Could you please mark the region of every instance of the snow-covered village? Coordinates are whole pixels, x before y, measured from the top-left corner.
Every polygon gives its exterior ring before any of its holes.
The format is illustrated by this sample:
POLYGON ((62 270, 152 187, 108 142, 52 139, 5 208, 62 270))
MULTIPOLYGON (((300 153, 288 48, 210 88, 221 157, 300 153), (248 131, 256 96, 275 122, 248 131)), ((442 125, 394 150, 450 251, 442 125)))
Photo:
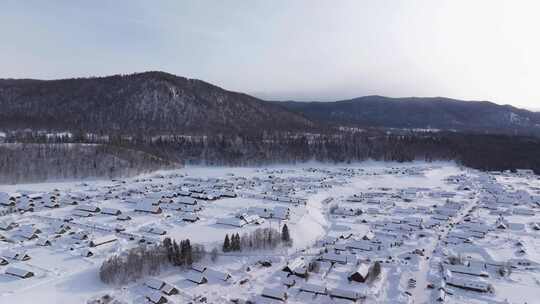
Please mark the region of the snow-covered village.
POLYGON ((128 179, 10 185, 0 186, 0 297, 5 303, 85 303, 489 303, 535 303, 540 284, 540 179, 528 170, 513 172, 482 172, 449 163, 413 163, 407 164, 368 162, 343 167, 324 165, 257 168, 217 168, 193 167, 138 176, 128 179))
POLYGON ((0 304, 540 304, 540 42, 540 0, 475 0, 318 0, 152 1, 0 0, 0 281, 0 304))

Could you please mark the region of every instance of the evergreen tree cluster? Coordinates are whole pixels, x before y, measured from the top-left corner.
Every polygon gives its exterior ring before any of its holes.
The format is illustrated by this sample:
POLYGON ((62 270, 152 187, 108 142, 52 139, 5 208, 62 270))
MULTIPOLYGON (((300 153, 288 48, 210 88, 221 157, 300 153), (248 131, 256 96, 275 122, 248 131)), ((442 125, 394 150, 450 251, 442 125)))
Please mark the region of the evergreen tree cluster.
POLYGON ((226 234, 224 241, 222 250, 225 252, 237 251, 241 251, 240 235, 237 232, 236 234, 232 234, 230 240, 228 234, 226 234))
POLYGON ((167 253, 168 260, 172 265, 177 266, 189 266, 193 263, 194 259, 200 260, 200 256, 205 250, 198 245, 192 246, 189 239, 183 240, 178 243, 176 241, 166 237, 163 241, 163 245, 167 253))
POLYGON ((267 228, 259 228, 249 233, 244 233, 241 237, 239 233, 233 234, 229 237, 226 233, 222 248, 222 252, 238 252, 265 249, 263 250, 274 249, 279 246, 284 246, 288 247, 292 246, 292 239, 289 232, 288 226, 285 224, 282 228, 281 232, 275 229, 267 228))

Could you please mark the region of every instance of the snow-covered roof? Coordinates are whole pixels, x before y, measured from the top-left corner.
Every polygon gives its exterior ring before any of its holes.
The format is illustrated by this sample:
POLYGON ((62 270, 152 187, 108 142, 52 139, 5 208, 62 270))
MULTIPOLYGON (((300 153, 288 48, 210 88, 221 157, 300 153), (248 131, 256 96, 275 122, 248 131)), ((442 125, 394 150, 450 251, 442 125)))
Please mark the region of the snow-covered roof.
POLYGON ((117 215, 121 214, 121 211, 117 209, 111 208, 103 208, 101 211, 101 213, 106 214, 113 215, 117 215))
POLYGON ((361 275, 365 278, 369 274, 369 270, 370 268, 369 264, 365 263, 360 263, 351 273, 351 275, 355 273, 357 273, 361 275))
POLYGON ((192 282, 199 284, 205 283, 207 280, 206 276, 203 273, 194 271, 189 271, 182 274, 184 278, 192 282))
POLYGON ((151 204, 153 203, 140 202, 139 204, 138 202, 135 208, 135 211, 147 212, 152 213, 159 213, 161 209, 160 208, 159 206, 155 205, 151 204))
POLYGON ((93 214, 91 212, 82 210, 74 210, 72 214, 76 216, 83 217, 91 217, 93 214))
POLYGON ((31 272, 27 270, 11 266, 5 270, 5 274, 16 276, 22 278, 27 278, 31 276, 33 276, 33 272, 31 272))
POLYGON ((321 258, 322 260, 339 263, 342 264, 347 264, 347 256, 345 255, 341 255, 333 253, 326 253, 321 256, 321 258))
POLYGON ((328 294, 332 297, 342 298, 346 299, 355 300, 360 299, 362 296, 359 292, 352 290, 338 288, 328 289, 328 294))
POLYGON ((117 219, 120 220, 129 220, 132 218, 129 215, 125 214, 121 214, 117 216, 117 219))
POLYGON ((92 247, 95 247, 100 245, 113 242, 117 240, 117 237, 114 235, 107 235, 105 236, 93 239, 90 243, 91 248, 92 247))
POLYGON ((479 280, 471 280, 463 278, 451 277, 447 278, 446 279, 446 283, 453 286, 462 288, 469 289, 486 292, 490 290, 491 286, 489 283, 479 280))
POLYGON ((154 278, 149 278, 144 282, 144 286, 145 285, 153 289, 160 290, 165 284, 166 283, 158 279, 154 278))
POLYGON ((193 263, 191 267, 193 269, 199 272, 203 272, 205 271, 207 267, 205 265, 197 263, 193 263))
POLYGON ((74 209, 78 210, 90 212, 98 212, 100 211, 99 207, 91 205, 83 204, 81 205, 79 205, 74 209))
POLYGON ((145 293, 145 296, 150 302, 155 303, 160 303, 164 297, 158 292, 154 291, 153 291, 145 293))
POLYGON ((185 196, 180 196, 182 197, 177 197, 174 201, 174 202, 182 204, 191 205, 195 205, 197 204, 197 200, 193 198, 185 196))
POLYGON ((309 283, 304 283, 300 288, 301 291, 313 293, 318 294, 323 294, 321 295, 327 294, 327 290, 325 286, 318 285, 309 283))
POLYGON ((247 224, 245 220, 236 218, 221 218, 217 220, 218 225, 219 224, 228 225, 238 227, 242 227, 246 225, 247 224))
POLYGON ((195 221, 199 220, 199 216, 197 214, 193 213, 186 213, 182 215, 182 220, 187 221, 195 221))
POLYGON ((487 277, 489 276, 488 272, 478 267, 472 266, 474 267, 468 267, 464 265, 446 265, 445 267, 453 273, 458 273, 471 275, 487 277))
POLYGON ((261 295, 265 297, 276 299, 283 301, 285 301, 287 298, 287 294, 285 289, 281 288, 271 288, 265 287, 262 292, 261 295))
POLYGON ((169 295, 178 290, 175 286, 168 283, 165 283, 161 289, 161 291, 168 295, 169 295))
POLYGON ((224 281, 226 281, 231 277, 230 274, 212 269, 208 268, 204 271, 204 274, 205 276, 217 279, 224 281))

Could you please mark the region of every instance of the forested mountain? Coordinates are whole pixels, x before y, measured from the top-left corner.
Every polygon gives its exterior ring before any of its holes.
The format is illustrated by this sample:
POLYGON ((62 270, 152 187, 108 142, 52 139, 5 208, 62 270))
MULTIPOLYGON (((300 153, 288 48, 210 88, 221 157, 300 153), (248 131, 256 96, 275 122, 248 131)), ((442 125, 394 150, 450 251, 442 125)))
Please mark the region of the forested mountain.
POLYGON ((0 183, 57 179, 124 176, 162 168, 176 167, 182 164, 231 165, 256 165, 276 163, 294 163, 310 161, 345 163, 370 159, 399 162, 417 160, 452 160, 464 165, 485 170, 529 168, 540 174, 540 114, 507 106, 501 106, 487 102, 468 102, 443 98, 393 98, 370 96, 335 103, 267 102, 245 94, 228 91, 199 80, 188 79, 161 72, 148 72, 139 74, 47 81, 26 79, 16 80, 0 80, 0 143, 0 173, 0 183), (414 129, 440 129, 435 132, 414 129), (362 128, 341 128, 343 126, 362 128))
POLYGON ((32 129, 70 131, 79 131, 98 134, 161 135, 173 134, 254 133, 266 131, 311 131, 332 126, 373 127, 380 128, 435 129, 504 134, 540 135, 540 113, 532 112, 510 106, 503 106, 488 102, 471 102, 438 97, 434 98, 391 98, 380 96, 367 96, 338 102, 267 102, 245 94, 228 91, 200 80, 190 79, 161 72, 146 72, 137 74, 92 78, 84 78, 46 81, 27 79, 0 79, 0 131, 8 129, 32 129))
POLYGON ((212 132, 243 132, 271 130, 303 130, 312 126, 310 121, 277 105, 244 94, 228 91, 199 80, 189 79, 161 72, 148 72, 130 75, 45 81, 24 79, 20 80, 5 79, 0 81, 0 129, 22 129, 26 128, 68 131, 81 131, 102 134, 140 134, 144 135, 163 134, 206 134, 212 132))
POLYGON ((463 101, 439 97, 429 98, 392 98, 380 96, 366 96, 349 100, 330 102, 297 102, 291 101, 278 103, 292 110, 298 112, 315 121, 343 126, 365 127, 439 129, 446 130, 471 131, 485 133, 535 135, 540 135, 540 113, 520 109, 507 105, 503 106, 484 101, 480 102, 463 101))

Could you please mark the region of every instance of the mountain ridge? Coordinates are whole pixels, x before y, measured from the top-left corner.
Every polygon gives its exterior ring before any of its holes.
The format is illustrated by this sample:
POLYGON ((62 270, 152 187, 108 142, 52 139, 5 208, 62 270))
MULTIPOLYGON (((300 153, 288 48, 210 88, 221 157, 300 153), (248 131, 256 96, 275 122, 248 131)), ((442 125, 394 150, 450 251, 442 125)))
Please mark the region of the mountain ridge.
POLYGON ((269 103, 243 93, 229 91, 200 80, 190 79, 162 72, 145 72, 135 74, 100 77, 64 79, 58 80, 0 80, 0 127, 12 128, 79 129, 91 132, 105 133, 113 131, 144 134, 173 133, 241 132, 255 129, 292 130, 308 128, 313 124, 301 115, 288 111, 281 106, 269 103), (280 126, 273 123, 277 120, 281 121, 280 126))
POLYGON ((48 80, 30 79, 0 79, 0 129, 23 129, 78 130, 100 134, 121 133, 134 135, 179 134, 238 133, 270 131, 311 131, 343 126, 366 128, 435 129, 473 132, 530 135, 540 135, 540 113, 522 109, 509 105, 499 105, 489 101, 466 101, 443 97, 385 97, 378 94, 331 102, 287 101, 267 101, 239 92, 230 91, 202 80, 187 78, 160 71, 148 71, 133 74, 48 80))
POLYGON ((417 128, 500 133, 507 134, 517 133, 529 135, 540 134, 540 113, 518 108, 510 105, 501 105, 488 101, 466 101, 442 97, 405 97, 395 98, 376 95, 371 95, 351 99, 332 102, 310 102, 306 101, 298 102, 294 101, 276 102, 313 120, 328 123, 359 127, 408 128, 417 128))

